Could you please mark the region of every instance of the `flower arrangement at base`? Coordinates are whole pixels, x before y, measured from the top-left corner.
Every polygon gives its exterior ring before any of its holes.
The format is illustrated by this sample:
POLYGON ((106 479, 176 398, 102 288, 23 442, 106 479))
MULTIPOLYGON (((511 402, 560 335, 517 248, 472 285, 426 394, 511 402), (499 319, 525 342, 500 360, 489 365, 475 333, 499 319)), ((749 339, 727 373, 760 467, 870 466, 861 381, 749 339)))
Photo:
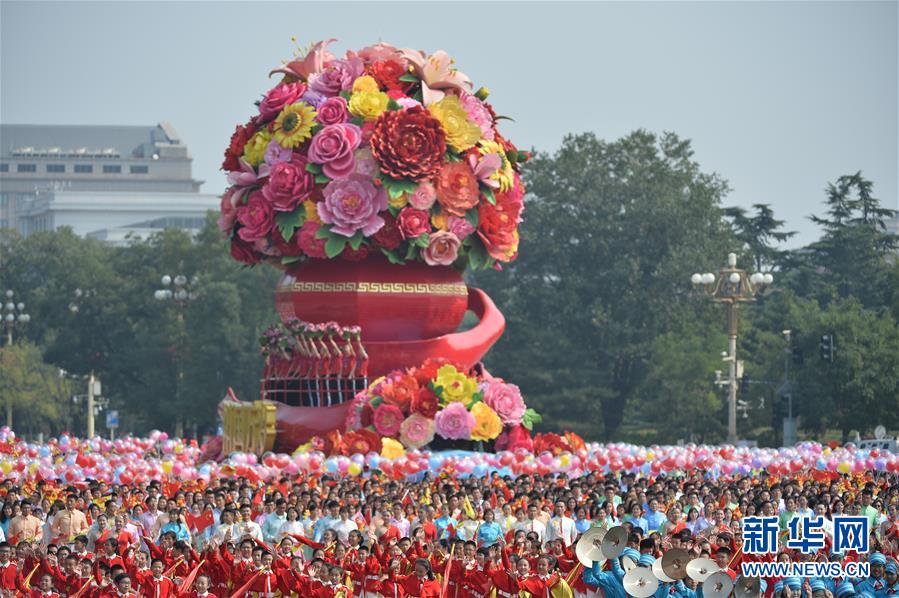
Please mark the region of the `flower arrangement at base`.
POLYGON ((257 102, 258 112, 245 124, 237 126, 221 163, 231 185, 222 196, 219 226, 231 241, 231 257, 247 265, 265 262, 280 266, 312 259, 361 259, 374 252, 397 264, 420 260, 429 265, 479 269, 496 267, 517 257, 524 192, 518 169, 530 156, 502 136, 485 87, 474 91, 472 81, 455 67, 446 52, 425 53, 381 43, 337 57, 328 50, 331 40, 315 44, 293 60, 271 72, 283 78, 257 102))
MULTIPOLYGON (((348 411, 345 436, 366 432, 377 434, 380 438, 398 442, 407 450, 422 448, 436 439, 489 442, 511 433, 518 443, 530 438, 530 431, 541 418, 533 409, 527 408, 518 387, 486 374, 469 371, 443 359, 426 360, 420 367, 396 370, 372 383, 368 388, 357 395, 348 411)), ((339 446, 336 451, 346 453, 339 446)))

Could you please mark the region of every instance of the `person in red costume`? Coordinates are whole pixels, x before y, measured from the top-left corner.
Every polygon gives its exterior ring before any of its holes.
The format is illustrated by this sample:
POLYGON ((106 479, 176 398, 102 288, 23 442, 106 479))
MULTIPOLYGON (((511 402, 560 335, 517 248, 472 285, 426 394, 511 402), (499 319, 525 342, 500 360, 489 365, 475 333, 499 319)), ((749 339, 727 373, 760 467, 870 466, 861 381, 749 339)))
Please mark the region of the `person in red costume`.
POLYGON ((559 574, 554 571, 555 563, 555 559, 550 556, 542 556, 537 559, 537 570, 536 574, 532 574, 528 564, 527 571, 524 575, 519 574, 518 581, 519 591, 527 593, 534 598, 550 598, 552 589, 561 582, 561 578, 559 574))
MULTIPOLYGON (((170 578, 162 576, 165 570, 163 561, 157 558, 152 561, 149 572, 141 572, 137 574, 137 579, 140 586, 145 594, 154 598, 168 598, 175 595, 176 587, 174 582, 170 578)), ((131 584, 129 579, 129 589, 131 584)))
POLYGON ((410 575, 397 576, 391 571, 392 581, 396 582, 403 590, 406 596, 414 598, 439 598, 441 595, 441 586, 436 580, 429 561, 426 559, 416 559, 414 566, 414 572, 410 575))
POLYGON ((215 593, 210 592, 212 581, 211 577, 205 574, 199 574, 196 578, 193 584, 193 589, 192 591, 181 594, 184 598, 218 598, 215 593))
POLYGON ((53 576, 46 573, 41 575, 38 587, 39 588, 23 587, 19 590, 21 594, 30 598, 59 598, 60 594, 55 591, 53 576))

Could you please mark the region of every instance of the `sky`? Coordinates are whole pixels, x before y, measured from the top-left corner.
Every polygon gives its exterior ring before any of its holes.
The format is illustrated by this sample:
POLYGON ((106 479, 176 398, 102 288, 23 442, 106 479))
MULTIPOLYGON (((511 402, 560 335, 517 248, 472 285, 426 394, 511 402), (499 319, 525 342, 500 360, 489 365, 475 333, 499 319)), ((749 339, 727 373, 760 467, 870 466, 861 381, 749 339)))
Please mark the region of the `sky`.
POLYGON ((381 40, 402 47, 448 51, 477 87, 487 85, 497 111, 516 120, 503 122, 500 130, 520 147, 554 152, 567 134, 590 131, 610 141, 640 128, 655 132, 671 131, 691 140, 700 167, 727 179, 732 189, 724 205, 768 203, 797 235, 787 246, 800 246, 816 239, 819 231, 806 217, 822 211, 826 182, 859 170, 875 184, 875 194, 888 208, 897 206, 897 2, 464 2, 283 2, 21 2, 2 0, 0 4, 0 119, 3 123, 152 125, 165 120, 173 124, 194 157, 194 176, 205 181, 203 192, 220 193, 227 183, 218 166, 234 126, 254 114, 253 102, 275 83, 266 74, 294 52, 293 35, 301 45, 333 36, 339 53, 381 40))

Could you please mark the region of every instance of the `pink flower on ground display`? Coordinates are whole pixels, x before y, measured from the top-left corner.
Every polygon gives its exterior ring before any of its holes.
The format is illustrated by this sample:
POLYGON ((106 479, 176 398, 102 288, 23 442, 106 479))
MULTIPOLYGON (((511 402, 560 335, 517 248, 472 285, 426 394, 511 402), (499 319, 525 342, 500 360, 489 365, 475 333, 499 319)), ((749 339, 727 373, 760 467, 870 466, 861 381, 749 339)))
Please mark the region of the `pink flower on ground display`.
POLYGON ((220 207, 220 216, 218 220, 218 226, 221 231, 228 234, 233 228, 236 220, 236 207, 237 203, 241 197, 244 190, 238 187, 232 186, 227 189, 221 198, 220 207))
POLYGON ((331 181, 323 191, 324 201, 317 204, 318 215, 324 223, 332 225, 331 231, 344 236, 352 237, 358 229, 366 236, 371 236, 384 225, 384 220, 377 213, 386 210, 388 206, 387 194, 384 189, 375 187, 370 178, 360 175, 352 174, 346 178, 331 181))
POLYGON ((314 136, 309 147, 308 154, 309 161, 321 164, 323 173, 330 178, 335 179, 343 178, 353 173, 355 166, 355 151, 360 145, 362 141, 362 131, 358 126, 349 123, 326 125, 319 133, 314 136))
POLYGON ((246 206, 242 205, 237 208, 236 219, 242 225, 237 234, 243 241, 252 242, 265 237, 269 232, 274 224, 274 212, 270 203, 260 190, 256 190, 250 193, 246 206))
POLYGON ((519 387, 515 385, 502 382, 497 380, 485 383, 483 401, 497 413, 504 424, 509 425, 516 425, 520 424, 525 411, 525 405, 519 387))
POLYGON ((437 412, 435 416, 435 429, 437 434, 446 439, 457 440, 465 440, 469 439, 476 422, 474 417, 461 402, 452 402, 443 409, 437 412))
POLYGON ((438 265, 445 266, 451 265, 458 258, 458 252, 461 242, 459 238, 451 232, 445 231, 439 231, 429 236, 429 244, 422 252, 422 257, 427 264, 434 266, 438 265))
POLYGON ((388 403, 383 403, 374 410, 373 423, 377 432, 383 436, 391 437, 395 436, 399 433, 401 424, 403 423, 404 417, 402 411, 395 405, 388 403))
POLYGON ((406 448, 417 449, 429 443, 433 440, 435 432, 435 422, 419 413, 413 413, 400 425, 400 440, 406 448))

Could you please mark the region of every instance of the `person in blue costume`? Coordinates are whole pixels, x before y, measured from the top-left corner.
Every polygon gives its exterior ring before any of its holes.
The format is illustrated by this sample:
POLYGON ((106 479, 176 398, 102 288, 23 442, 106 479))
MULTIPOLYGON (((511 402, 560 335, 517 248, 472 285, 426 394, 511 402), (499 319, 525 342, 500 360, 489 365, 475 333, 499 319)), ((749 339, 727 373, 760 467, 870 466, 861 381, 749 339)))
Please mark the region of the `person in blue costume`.
POLYGON ((895 561, 891 561, 886 564, 885 569, 886 593, 886 597, 899 596, 899 564, 895 561))
POLYGON ((870 577, 855 581, 855 589, 857 594, 868 593, 877 598, 884 598, 886 595, 886 581, 884 578, 886 558, 882 553, 876 552, 871 554, 868 560, 870 567, 870 577))
POLYGON ((612 568, 611 571, 602 571, 602 564, 595 560, 592 567, 584 570, 583 577, 584 582, 591 586, 598 587, 603 593, 605 598, 627 598, 622 581, 625 573, 620 564, 618 558, 609 560, 612 568))

